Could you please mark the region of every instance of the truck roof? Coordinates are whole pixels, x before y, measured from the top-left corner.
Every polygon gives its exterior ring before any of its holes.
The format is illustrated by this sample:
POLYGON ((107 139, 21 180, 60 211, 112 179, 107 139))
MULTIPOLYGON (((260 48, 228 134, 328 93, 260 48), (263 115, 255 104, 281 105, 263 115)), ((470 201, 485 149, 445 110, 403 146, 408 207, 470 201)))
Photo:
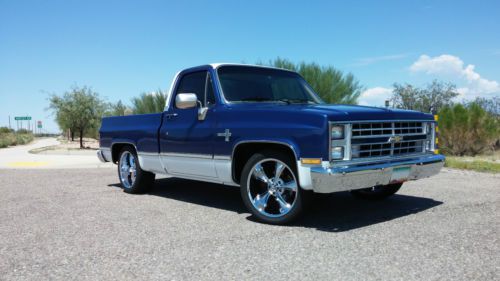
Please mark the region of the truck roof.
POLYGON ((237 63, 211 63, 207 65, 211 66, 214 69, 216 69, 220 67, 221 66, 241 66, 254 67, 265 68, 282 70, 287 71, 294 72, 294 71, 282 68, 270 66, 262 65, 251 64, 237 63))

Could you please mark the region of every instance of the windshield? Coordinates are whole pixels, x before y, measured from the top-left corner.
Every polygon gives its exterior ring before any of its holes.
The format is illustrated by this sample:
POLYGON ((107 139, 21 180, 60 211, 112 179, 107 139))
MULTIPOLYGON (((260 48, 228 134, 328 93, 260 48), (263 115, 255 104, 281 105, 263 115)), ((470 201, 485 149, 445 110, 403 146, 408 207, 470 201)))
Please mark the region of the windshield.
POLYGON ((292 103, 307 103, 314 104, 323 103, 301 76, 296 73, 277 69, 245 66, 221 66, 217 71, 223 94, 226 100, 232 102, 281 102, 289 104, 292 103))

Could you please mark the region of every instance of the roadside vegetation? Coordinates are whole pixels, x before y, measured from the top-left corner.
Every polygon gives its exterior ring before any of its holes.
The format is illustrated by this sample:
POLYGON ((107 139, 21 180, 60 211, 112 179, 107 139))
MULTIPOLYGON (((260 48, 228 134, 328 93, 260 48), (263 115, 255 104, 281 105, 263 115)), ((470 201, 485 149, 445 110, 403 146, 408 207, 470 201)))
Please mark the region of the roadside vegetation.
POLYGON ((410 109, 433 113, 439 116, 438 125, 439 131, 438 135, 440 152, 447 156, 446 167, 471 170, 482 172, 500 172, 500 116, 500 97, 484 98, 478 98, 474 101, 464 102, 453 102, 458 95, 455 85, 437 81, 434 81, 424 89, 409 85, 394 84, 394 90, 391 100, 395 108, 410 109))
POLYGON ((0 148, 4 148, 10 146, 20 145, 27 144, 34 140, 34 136, 30 131, 23 129, 16 131, 12 129, 10 129, 6 127, 0 127, 0 148))
POLYGON ((450 83, 435 80, 424 88, 420 88, 410 84, 405 84, 393 83, 393 95, 391 99, 393 107, 402 109, 413 110, 430 113, 430 112, 434 113, 439 112, 442 108, 453 104, 453 99, 460 95, 457 91, 456 86, 450 83))
POLYGON ((132 109, 131 111, 135 114, 141 114, 152 113, 163 112, 166 104, 166 99, 167 93, 159 89, 155 92, 149 93, 143 93, 138 97, 132 98, 132 109))
POLYGON ((450 156, 446 158, 445 165, 446 167, 459 169, 472 170, 480 172, 500 173, 500 162, 493 162, 482 160, 469 160, 462 157, 456 157, 450 156))
POLYGON ((439 115, 440 143, 441 151, 449 155, 462 156, 474 156, 486 153, 492 153, 498 148, 498 144, 500 140, 500 119, 496 116, 488 112, 477 103, 474 102, 469 104, 457 104, 445 107, 439 111, 439 115))
POLYGON ((77 133, 80 141, 80 148, 84 148, 83 141, 85 134, 91 134, 95 133, 100 125, 100 121, 103 115, 105 115, 107 109, 106 104, 100 97, 98 93, 94 92, 91 88, 85 86, 80 88, 75 86, 71 89, 60 96, 56 95, 51 95, 49 99, 50 104, 49 109, 53 111, 55 115, 56 121, 61 129, 65 132, 67 131, 73 142, 77 133))

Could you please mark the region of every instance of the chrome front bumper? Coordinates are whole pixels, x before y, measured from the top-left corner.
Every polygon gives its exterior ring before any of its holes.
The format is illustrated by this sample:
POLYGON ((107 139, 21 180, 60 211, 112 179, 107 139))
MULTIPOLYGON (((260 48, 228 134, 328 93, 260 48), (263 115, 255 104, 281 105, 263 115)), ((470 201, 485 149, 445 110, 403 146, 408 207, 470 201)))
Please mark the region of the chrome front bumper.
POLYGON ((330 193, 342 191, 360 189, 378 185, 385 185, 391 183, 393 169, 403 167, 409 167, 410 169, 407 180, 415 180, 432 176, 437 174, 444 165, 445 156, 441 155, 426 155, 420 157, 401 160, 391 160, 384 162, 369 164, 355 164, 328 168, 320 167, 311 167, 311 178, 314 191, 320 193, 330 193))

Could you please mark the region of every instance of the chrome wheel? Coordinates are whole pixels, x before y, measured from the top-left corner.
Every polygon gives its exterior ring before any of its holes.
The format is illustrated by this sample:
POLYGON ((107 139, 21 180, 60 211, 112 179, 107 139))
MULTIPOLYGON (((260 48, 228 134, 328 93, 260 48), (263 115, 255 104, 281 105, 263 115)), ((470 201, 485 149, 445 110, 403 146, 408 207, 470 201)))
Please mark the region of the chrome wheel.
POLYGON ((135 157, 131 152, 127 151, 124 151, 120 157, 119 166, 120 178, 124 188, 130 189, 133 186, 136 179, 137 174, 136 173, 136 161, 135 157))
POLYGON ((291 168, 282 161, 275 159, 265 159, 256 163, 252 168, 247 180, 247 192, 250 202, 257 211, 263 215, 274 218, 283 216, 290 212, 294 206, 297 200, 298 185, 294 174, 291 168))

